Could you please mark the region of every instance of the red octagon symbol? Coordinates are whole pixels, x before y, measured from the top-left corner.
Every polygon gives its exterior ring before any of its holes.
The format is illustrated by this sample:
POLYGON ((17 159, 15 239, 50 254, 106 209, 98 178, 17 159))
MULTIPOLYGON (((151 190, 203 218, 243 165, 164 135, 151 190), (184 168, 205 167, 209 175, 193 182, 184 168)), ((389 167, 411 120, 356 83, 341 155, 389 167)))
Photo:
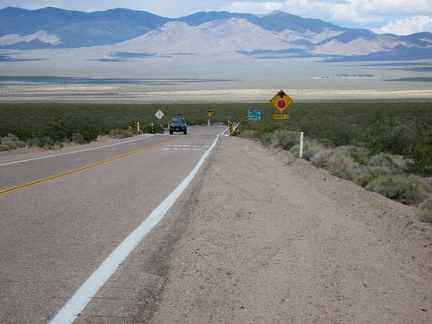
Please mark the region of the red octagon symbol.
POLYGON ((277 103, 277 107, 280 109, 282 109, 286 108, 287 104, 286 101, 281 99, 281 101, 280 99, 277 103))

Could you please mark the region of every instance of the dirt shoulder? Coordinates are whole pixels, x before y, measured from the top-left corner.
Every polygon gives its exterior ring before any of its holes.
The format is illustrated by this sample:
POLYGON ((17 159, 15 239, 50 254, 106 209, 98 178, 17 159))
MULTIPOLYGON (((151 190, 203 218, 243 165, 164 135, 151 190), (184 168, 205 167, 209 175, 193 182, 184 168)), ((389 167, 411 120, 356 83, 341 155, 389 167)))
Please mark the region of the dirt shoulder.
POLYGON ((432 323, 432 225, 417 221, 414 208, 408 207, 366 190, 350 182, 337 178, 301 159, 296 159, 288 152, 265 148, 253 141, 235 137, 223 137, 212 153, 199 180, 189 192, 189 202, 194 202, 195 206, 183 210, 190 210, 189 221, 186 231, 177 244, 171 257, 169 279, 152 323, 432 323))

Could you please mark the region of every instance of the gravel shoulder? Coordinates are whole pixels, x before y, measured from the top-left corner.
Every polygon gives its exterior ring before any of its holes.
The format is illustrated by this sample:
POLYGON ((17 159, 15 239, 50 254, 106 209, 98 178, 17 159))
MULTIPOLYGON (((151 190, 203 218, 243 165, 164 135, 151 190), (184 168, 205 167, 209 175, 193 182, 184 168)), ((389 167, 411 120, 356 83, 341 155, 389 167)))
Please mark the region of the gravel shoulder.
POLYGON ((432 226, 417 220, 414 208, 408 207, 366 190, 355 184, 335 177, 303 160, 294 158, 289 152, 266 148, 251 140, 235 137, 223 137, 211 155, 183 201, 192 202, 195 206, 181 209, 190 213, 186 230, 177 243, 171 256, 168 281, 151 323, 432 323, 432 226))

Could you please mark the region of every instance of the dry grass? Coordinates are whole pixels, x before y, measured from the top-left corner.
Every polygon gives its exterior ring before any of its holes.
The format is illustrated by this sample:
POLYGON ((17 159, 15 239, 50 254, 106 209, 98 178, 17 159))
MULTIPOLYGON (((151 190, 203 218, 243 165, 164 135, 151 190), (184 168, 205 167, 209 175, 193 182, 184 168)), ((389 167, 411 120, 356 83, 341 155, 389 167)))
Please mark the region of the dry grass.
POLYGON ((420 220, 424 222, 432 223, 432 197, 430 197, 420 204, 420 208, 417 212, 417 214, 420 220))
POLYGON ((432 191, 430 184, 421 177, 413 175, 395 175, 393 176, 379 176, 373 179, 366 187, 369 190, 377 192, 389 198, 408 205, 417 205, 428 199, 428 193, 432 191))
POLYGON ((10 134, 9 134, 6 136, 1 138, 0 141, 0 151, 4 151, 11 150, 26 146, 24 142, 20 141, 17 136, 10 134))

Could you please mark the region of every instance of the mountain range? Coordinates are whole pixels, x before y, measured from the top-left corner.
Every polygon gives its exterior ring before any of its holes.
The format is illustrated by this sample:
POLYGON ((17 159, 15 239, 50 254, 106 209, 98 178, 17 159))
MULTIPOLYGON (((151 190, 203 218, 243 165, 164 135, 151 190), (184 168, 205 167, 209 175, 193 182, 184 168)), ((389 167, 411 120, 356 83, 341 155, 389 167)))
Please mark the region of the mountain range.
POLYGON ((132 57, 193 55, 208 54, 227 54, 234 53, 246 56, 266 59, 273 58, 292 58, 317 57, 335 60, 395 60, 430 59, 432 55, 432 33, 426 32, 403 36, 391 34, 377 34, 369 30, 344 28, 321 20, 305 18, 279 11, 266 15, 245 14, 224 12, 200 12, 181 18, 165 18, 148 12, 123 9, 115 9, 91 13, 64 10, 50 7, 37 10, 28 10, 10 7, 0 10, 0 50, 22 50, 98 47, 112 48, 111 55, 108 60, 119 61, 126 60, 132 57))

